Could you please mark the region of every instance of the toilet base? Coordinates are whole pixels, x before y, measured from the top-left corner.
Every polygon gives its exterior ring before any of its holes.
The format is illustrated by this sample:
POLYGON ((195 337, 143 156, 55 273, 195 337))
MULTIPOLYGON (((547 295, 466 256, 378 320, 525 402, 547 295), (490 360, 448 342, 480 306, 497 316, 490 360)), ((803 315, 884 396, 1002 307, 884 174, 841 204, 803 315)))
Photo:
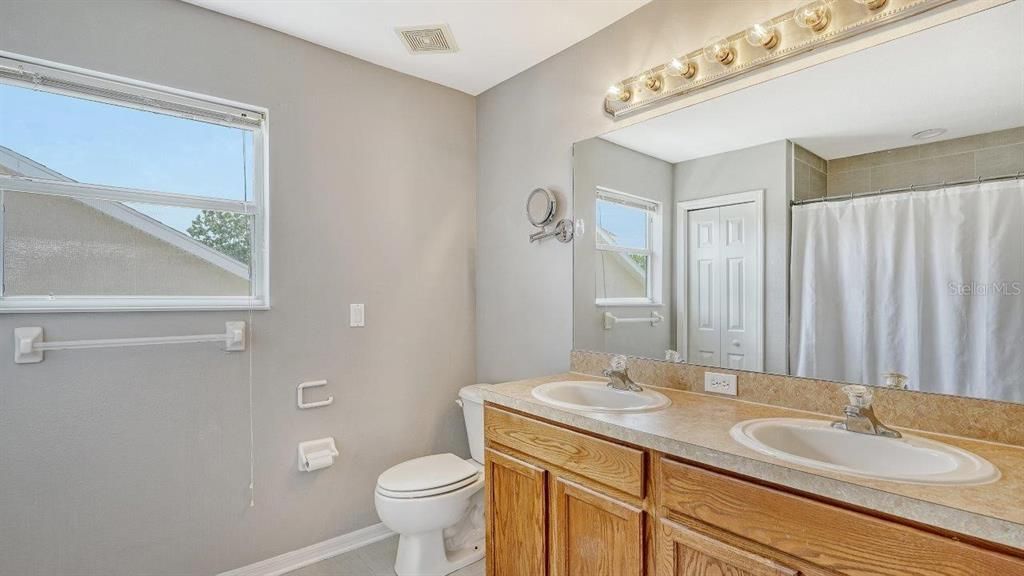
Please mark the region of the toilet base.
POLYGON ((395 570, 397 576, 444 576, 484 558, 484 540, 458 550, 448 552, 445 547, 443 529, 421 533, 400 535, 395 570))

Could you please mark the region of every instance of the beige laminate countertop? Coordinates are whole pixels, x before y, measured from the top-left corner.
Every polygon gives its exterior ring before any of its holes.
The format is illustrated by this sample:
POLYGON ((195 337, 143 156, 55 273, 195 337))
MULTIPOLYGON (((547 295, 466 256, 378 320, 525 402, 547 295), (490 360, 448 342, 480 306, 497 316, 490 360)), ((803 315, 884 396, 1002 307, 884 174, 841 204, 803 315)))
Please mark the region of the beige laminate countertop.
POLYGON ((882 481, 819 470, 785 462, 747 448, 731 439, 730 428, 738 422, 759 418, 786 417, 832 419, 837 417, 688 392, 654 387, 672 400, 672 405, 660 411, 628 414, 579 412, 555 407, 533 398, 531 389, 542 383, 563 380, 596 380, 593 376, 575 372, 481 387, 485 401, 607 437, 797 490, 943 529, 1018 548, 1024 549, 1024 448, 964 438, 913 431, 909 433, 963 448, 985 458, 999 468, 1002 477, 994 483, 975 486, 933 486, 882 481))

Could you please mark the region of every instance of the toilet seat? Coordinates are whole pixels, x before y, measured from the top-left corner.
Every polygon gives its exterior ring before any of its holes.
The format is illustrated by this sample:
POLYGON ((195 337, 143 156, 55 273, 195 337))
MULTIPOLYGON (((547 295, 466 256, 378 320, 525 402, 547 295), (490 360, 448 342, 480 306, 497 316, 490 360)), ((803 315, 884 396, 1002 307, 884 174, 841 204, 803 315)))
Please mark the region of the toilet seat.
POLYGON ((452 484, 434 488, 416 491, 391 491, 383 488, 378 485, 376 490, 378 494, 391 498, 402 499, 413 499, 441 495, 456 491, 470 485, 474 484, 479 479, 480 473, 458 482, 452 484))
POLYGON ((377 493, 390 498, 407 499, 421 498, 450 493, 470 485, 477 481, 482 472, 478 467, 452 454, 448 453, 427 456, 410 460, 399 464, 389 469, 380 475, 376 489, 377 493))

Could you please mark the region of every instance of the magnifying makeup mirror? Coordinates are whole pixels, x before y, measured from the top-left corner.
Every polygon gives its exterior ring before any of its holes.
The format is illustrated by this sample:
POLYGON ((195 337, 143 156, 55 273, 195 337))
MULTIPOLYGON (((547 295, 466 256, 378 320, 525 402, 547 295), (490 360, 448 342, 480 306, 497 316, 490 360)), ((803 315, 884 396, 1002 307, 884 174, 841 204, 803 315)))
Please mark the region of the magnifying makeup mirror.
POLYGON ((557 209, 557 201, 555 195, 549 190, 545 188, 535 188, 528 197, 526 208, 527 215, 530 222, 533 226, 540 228, 544 228, 554 220, 557 209))
POLYGON ((558 205, 556 196, 552 191, 546 188, 536 188, 529 194, 526 205, 526 211, 528 219, 532 225, 541 229, 530 236, 530 242, 537 241, 553 236, 563 243, 571 241, 573 236, 573 227, 571 221, 564 219, 558 222, 552 231, 547 231, 547 226, 555 220, 558 205))

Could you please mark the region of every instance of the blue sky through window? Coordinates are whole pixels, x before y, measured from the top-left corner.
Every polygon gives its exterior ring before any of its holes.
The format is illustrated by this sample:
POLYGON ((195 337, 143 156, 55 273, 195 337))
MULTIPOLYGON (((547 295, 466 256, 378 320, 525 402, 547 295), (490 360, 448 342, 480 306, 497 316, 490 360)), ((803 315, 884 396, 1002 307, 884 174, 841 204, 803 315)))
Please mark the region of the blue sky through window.
MULTIPOLYGON (((0 84, 0 144, 78 182, 237 200, 252 199, 253 140, 251 131, 3 84, 0 84)), ((185 231, 198 210, 145 205, 133 207, 181 231, 185 231)))
POLYGON ((597 226, 611 236, 611 244, 622 247, 641 249, 647 249, 647 227, 648 219, 646 211, 614 202, 597 199, 597 226))

